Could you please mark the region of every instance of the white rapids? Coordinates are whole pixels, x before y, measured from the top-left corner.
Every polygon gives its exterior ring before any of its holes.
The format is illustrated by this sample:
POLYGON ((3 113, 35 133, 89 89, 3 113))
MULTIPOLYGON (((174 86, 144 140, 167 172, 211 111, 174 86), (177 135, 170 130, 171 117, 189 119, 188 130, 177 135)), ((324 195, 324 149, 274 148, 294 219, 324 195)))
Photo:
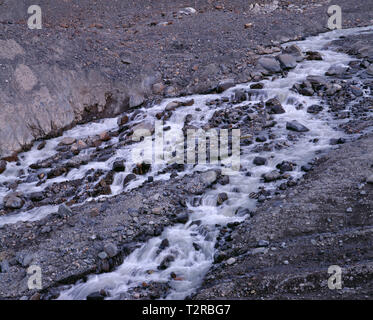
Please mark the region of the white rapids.
MULTIPOLYGON (((179 224, 166 228, 161 236, 152 238, 125 258, 124 262, 113 272, 90 276, 86 282, 79 282, 61 292, 59 299, 85 299, 88 294, 104 289, 110 293, 109 299, 118 299, 130 289, 138 286, 145 282, 169 282, 172 288, 166 299, 183 299, 194 292, 199 286, 214 260, 216 237, 219 231, 216 225, 225 225, 230 222, 241 221, 246 218, 243 209, 254 210, 257 200, 249 198, 250 194, 259 190, 264 184, 261 179, 262 174, 275 170, 277 164, 285 160, 297 163, 297 169, 290 173, 295 179, 302 177, 301 166, 312 160, 316 154, 330 148, 330 139, 343 137, 343 133, 335 129, 341 120, 333 120, 326 109, 317 115, 306 113, 307 106, 320 103, 319 98, 302 96, 290 90, 294 84, 303 81, 308 75, 323 75, 333 65, 347 65, 353 58, 345 54, 325 49, 325 45, 343 35, 352 35, 359 32, 373 32, 373 27, 344 30, 337 30, 309 38, 303 41, 295 42, 303 51, 316 50, 322 54, 323 61, 303 61, 285 77, 272 81, 263 79, 265 97, 259 94, 241 104, 256 104, 262 100, 279 97, 286 112, 275 116, 277 124, 272 130, 276 135, 276 141, 284 143, 289 132, 285 128, 286 121, 296 120, 311 130, 295 141, 288 142, 286 147, 279 150, 256 153, 251 152, 252 146, 241 146, 241 165, 243 170, 230 177, 230 183, 207 191, 202 197, 201 204, 197 208, 188 203, 188 209, 192 211, 186 224, 179 224), (175 259, 166 270, 156 270, 163 259, 171 254, 175 259), (254 157, 261 155, 268 159, 268 164, 261 166, 252 165, 254 157), (222 206, 216 206, 217 195, 222 192, 228 193, 228 199, 222 206), (170 246, 159 253, 158 248, 163 239, 168 239, 170 246), (171 271, 178 276, 178 280, 170 280, 171 271), (295 107, 296 103, 301 103, 305 107, 301 109, 295 107), (201 224, 191 223, 199 219, 201 224), (245 175, 249 171, 251 176, 245 175)), ((21 167, 12 163, 0 177, 0 182, 12 180, 20 168, 26 170, 29 165, 37 160, 49 157, 55 152, 55 148, 63 137, 81 137, 113 129, 117 126, 117 118, 80 126, 68 131, 61 137, 49 140, 45 148, 39 151, 35 148, 20 155, 21 167)), ((202 128, 217 110, 226 106, 210 106, 205 103, 213 99, 230 96, 236 89, 249 89, 252 82, 235 86, 222 94, 196 95, 176 99, 180 102, 194 99, 194 106, 178 107, 163 125, 171 127, 170 131, 182 129, 186 114, 193 114, 191 124, 202 128)), ((91 163, 71 171, 65 176, 52 179, 47 184, 76 179, 83 176, 91 168, 110 170, 115 159, 122 158, 130 162, 133 144, 119 149, 111 158, 104 162, 91 163)), ((115 175, 112 189, 112 196, 139 186, 151 175, 156 179, 169 180, 169 174, 157 174, 165 165, 154 165, 148 174, 134 180, 124 189, 123 180, 127 174, 131 172, 131 168, 126 168, 126 171, 115 175)), ((40 219, 50 213, 56 211, 56 207, 48 206, 34 209, 30 211, 7 216, 0 216, 0 225, 23 221, 40 219)), ((133 124, 143 120, 141 115, 146 115, 146 120, 154 120, 157 113, 163 110, 168 103, 175 99, 164 99, 160 104, 146 109, 142 109, 138 119, 132 120, 133 124)), ((197 171, 220 169, 218 165, 198 165, 193 167, 189 166, 182 174, 187 174, 197 171)), ((19 185, 19 190, 28 192, 41 190, 33 183, 19 185)), ((8 191, 0 188, 0 202, 8 191)), ((266 183, 266 188, 275 187, 276 183, 266 183)), ((185 141, 172 141, 174 145, 185 141)), ((114 137, 109 143, 116 142, 114 137)), ((241 105, 236 103, 233 108, 241 105)))

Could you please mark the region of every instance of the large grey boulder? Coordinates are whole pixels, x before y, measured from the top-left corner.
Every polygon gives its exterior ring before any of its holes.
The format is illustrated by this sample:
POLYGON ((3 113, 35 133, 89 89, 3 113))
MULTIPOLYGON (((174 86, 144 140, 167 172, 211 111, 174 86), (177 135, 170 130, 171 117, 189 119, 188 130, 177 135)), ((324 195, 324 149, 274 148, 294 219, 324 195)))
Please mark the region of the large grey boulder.
POLYGON ((280 63, 282 68, 285 69, 292 69, 296 67, 297 63, 296 58, 289 54, 282 54, 278 56, 277 57, 277 58, 280 63))
POLYGON ((258 65, 265 69, 267 71, 271 73, 277 73, 282 71, 279 61, 272 57, 263 57, 258 60, 258 65))

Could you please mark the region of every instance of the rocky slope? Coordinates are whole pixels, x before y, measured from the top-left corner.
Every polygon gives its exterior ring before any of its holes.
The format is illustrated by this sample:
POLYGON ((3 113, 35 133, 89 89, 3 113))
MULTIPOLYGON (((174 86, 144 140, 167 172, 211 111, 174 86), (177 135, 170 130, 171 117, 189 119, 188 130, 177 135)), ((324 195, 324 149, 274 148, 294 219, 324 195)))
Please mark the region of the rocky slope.
MULTIPOLYGON (((232 78, 236 82, 243 82, 251 79, 254 64, 258 53, 271 52, 271 47, 281 42, 305 36, 326 30, 328 1, 293 1, 291 5, 286 1, 193 1, 197 12, 181 11, 191 5, 190 1, 158 1, 154 3, 145 1, 129 2, 117 1, 93 2, 88 0, 63 2, 40 1, 44 21, 43 30, 28 30, 27 25, 27 1, 3 0, 0 5, 0 71, 0 156, 9 160, 14 153, 29 147, 36 139, 58 134, 63 130, 76 124, 100 117, 111 116, 142 104, 158 96, 173 96, 197 92, 210 92, 222 78, 232 78)), ((343 5, 344 27, 369 24, 373 16, 367 1, 350 1, 340 0, 333 3, 343 5)))
MULTIPOLYGON (((193 116, 205 121, 203 113, 215 110, 203 128, 240 128, 245 136, 240 145, 257 156, 250 163, 256 169, 273 160, 266 153, 285 150, 308 135, 310 124, 291 121, 279 124, 276 117, 286 113, 278 98, 268 99, 270 83, 285 78, 298 63, 323 60, 317 51, 300 52, 299 47, 282 48, 279 43, 325 30, 327 1, 266 2, 251 6, 238 0, 228 2, 196 1, 197 12, 179 12, 190 3, 162 1, 139 8, 145 3, 110 2, 104 8, 98 3, 81 1, 51 5, 45 3, 46 27, 37 35, 23 29, 25 25, 22 2, 12 13, 1 11, 0 62, 1 104, 0 153, 7 161, 0 161, 0 190, 5 196, 0 205, 0 298, 47 299, 56 298, 64 285, 87 279, 87 275, 108 273, 123 262, 128 255, 150 238, 159 236, 165 227, 187 223, 192 211, 201 205, 204 193, 233 185, 228 177, 221 177, 219 171, 183 175, 184 165, 171 165, 148 177, 153 166, 129 163, 119 157, 120 151, 130 146, 134 127, 149 127, 149 118, 168 120, 186 108, 183 130, 192 128, 193 116), (199 93, 224 92, 236 83, 254 80, 250 88, 235 90, 212 100, 174 99, 160 113, 152 110, 159 98, 199 93), (43 272, 43 291, 27 290, 27 267, 32 264, 41 265, 43 272), (14 157, 14 152, 30 147, 34 140, 61 134, 62 130, 84 122, 92 123, 57 139, 38 142, 30 152, 14 157), (13 223, 12 218, 28 215, 45 206, 49 214, 40 220, 13 223), (128 183, 142 180, 142 185, 123 193, 128 183), (95 123, 91 120, 121 114, 120 118, 95 123), (162 174, 170 175, 170 180, 153 179, 162 174), (48 207, 59 205, 54 215, 48 207), (120 183, 120 194, 114 193, 120 183)), ((335 150, 328 153, 320 152, 314 160, 303 166, 284 160, 260 179, 265 185, 249 195, 259 206, 256 211, 244 210, 251 218, 224 226, 214 223, 219 233, 216 245, 215 263, 194 299, 230 298, 371 298, 372 277, 372 135, 368 133, 355 140, 364 132, 370 132, 372 125, 373 60, 372 35, 362 33, 355 37, 342 37, 329 44, 330 48, 354 57, 347 67, 333 66, 322 76, 308 76, 290 89, 302 99, 290 103, 296 109, 316 117, 324 113, 349 139, 322 137, 335 150), (344 289, 338 292, 327 289, 327 267, 338 264, 343 270, 344 289), (303 106, 308 97, 320 97, 320 105, 303 106), (299 182, 291 176, 290 171, 308 172, 299 182)), ((171 272, 166 282, 146 283, 121 295, 121 299, 166 297, 172 281, 183 281, 182 277, 171 272)), ((345 26, 370 25, 372 16, 368 3, 339 1, 343 8, 345 26)), ((242 191, 237 187, 218 194, 214 205, 222 207, 242 191)), ((189 222, 194 231, 207 238, 211 236, 208 227, 196 220, 189 222)), ((157 269, 166 270, 173 261, 168 255, 157 269)), ((171 250, 167 239, 163 239, 158 252, 171 250)), ((93 292, 92 299, 103 299, 109 292, 93 292)), ((309 139, 307 146, 317 146, 320 139, 309 139)), ((15 4, 5 0, 0 5, 11 9, 15 4)), ((241 168, 248 178, 253 174, 245 168, 241 168)), ((199 245, 193 241, 193 250, 200 251, 199 245)))

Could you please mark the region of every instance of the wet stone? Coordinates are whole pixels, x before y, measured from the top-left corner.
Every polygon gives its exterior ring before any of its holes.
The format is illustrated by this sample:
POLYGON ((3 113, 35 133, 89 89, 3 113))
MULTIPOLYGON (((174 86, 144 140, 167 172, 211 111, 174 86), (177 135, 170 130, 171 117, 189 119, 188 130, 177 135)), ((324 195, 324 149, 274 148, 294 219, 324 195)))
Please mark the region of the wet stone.
POLYGON ((102 292, 94 292, 90 294, 86 297, 86 300, 94 300, 92 301, 104 300, 105 298, 105 296, 100 293, 102 292))
POLYGON ((124 178, 123 182, 123 186, 125 186, 131 181, 135 179, 136 179, 136 175, 131 173, 129 174, 124 178))
POLYGON ((175 259, 175 257, 171 255, 169 255, 165 257, 161 263, 157 268, 159 270, 164 270, 168 268, 175 259))
POLYGON ((267 159, 262 157, 255 157, 253 161, 254 164, 258 166, 265 165, 266 165, 267 161, 267 159))
POLYGON ((76 139, 71 137, 66 137, 64 138, 63 138, 59 144, 60 145, 62 146, 71 145, 76 142, 76 139))
POLYGON ((318 52, 313 51, 310 51, 306 52, 306 59, 309 60, 314 60, 318 61, 323 60, 321 54, 318 52))
POLYGON ((220 205, 226 201, 227 199, 228 201, 228 195, 225 193, 220 193, 218 196, 217 200, 217 204, 220 205))
POLYGON ((319 105, 313 105, 307 108, 307 112, 312 114, 316 114, 322 111, 323 109, 323 107, 319 105))
POLYGON ((7 166, 7 162, 4 160, 0 160, 0 174, 4 172, 5 171, 7 166))
POLYGON ((125 167, 124 160, 118 160, 113 163, 113 171, 117 172, 121 172, 125 171, 125 167))
POLYGON ((275 98, 271 98, 273 99, 270 99, 265 103, 267 112, 270 114, 280 114, 285 113, 285 111, 281 104, 279 100, 275 98))
POLYGON ((305 126, 301 124, 296 120, 292 120, 294 121, 288 122, 286 124, 286 129, 297 132, 306 132, 310 130, 305 126))

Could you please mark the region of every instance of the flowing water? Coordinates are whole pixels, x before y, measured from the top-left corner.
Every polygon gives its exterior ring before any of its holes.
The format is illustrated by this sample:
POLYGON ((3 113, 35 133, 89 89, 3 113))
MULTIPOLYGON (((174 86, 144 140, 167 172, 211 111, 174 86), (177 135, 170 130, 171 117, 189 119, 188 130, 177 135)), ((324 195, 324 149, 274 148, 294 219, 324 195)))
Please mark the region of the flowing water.
MULTIPOLYGON (((261 90, 249 90, 251 83, 241 84, 221 94, 203 95, 196 95, 176 99, 181 102, 194 99, 194 106, 178 107, 163 125, 171 127, 168 131, 170 153, 178 145, 184 146, 184 141, 179 139, 177 134, 183 127, 186 114, 192 114, 191 124, 197 127, 203 127, 213 115, 216 110, 226 108, 227 104, 216 106, 208 105, 207 101, 233 95, 235 90, 242 89, 252 93, 248 99, 240 104, 231 105, 233 109, 247 104, 254 105, 266 99, 279 97, 286 112, 275 116, 277 124, 272 130, 276 135, 275 142, 286 146, 279 150, 257 153, 251 152, 257 143, 241 147, 240 161, 242 170, 231 176, 229 184, 218 186, 202 195, 200 205, 196 207, 188 203, 188 209, 192 211, 186 224, 179 224, 166 228, 161 236, 152 238, 125 258, 124 262, 113 272, 90 276, 86 282, 80 282, 68 288, 61 293, 59 299, 85 299, 88 294, 105 288, 110 294, 110 299, 118 299, 130 289, 138 286, 145 282, 168 282, 172 286, 167 299, 182 299, 194 292, 211 266, 214 259, 216 239, 219 230, 217 226, 245 219, 247 210, 255 210, 257 200, 249 196, 265 185, 266 189, 276 188, 280 182, 262 183, 262 175, 275 169, 277 164, 285 160, 298 164, 297 169, 289 173, 296 179, 302 176, 301 166, 311 161, 317 154, 330 148, 330 139, 343 137, 343 133, 336 129, 342 120, 333 120, 327 109, 315 115, 306 112, 308 106, 321 103, 317 97, 307 97, 290 90, 294 84, 305 80, 308 75, 324 75, 331 65, 347 65, 354 58, 323 48, 326 44, 342 35, 352 35, 359 32, 373 32, 373 28, 365 28, 333 31, 295 43, 304 51, 319 51, 323 57, 323 61, 303 61, 283 79, 261 81, 265 87, 261 90), (286 122, 296 120, 311 130, 293 141, 287 139, 289 132, 285 126, 286 122), (166 270, 157 269, 166 256, 174 256, 174 260, 166 270), (217 195, 223 192, 227 193, 229 199, 220 206, 216 206, 217 195), (253 159, 257 156, 262 156, 268 159, 267 165, 254 166, 253 159), (170 245, 159 253, 158 248, 163 239, 168 239, 170 245), (170 281, 170 272, 175 273, 180 279, 170 281), (305 108, 297 108, 301 103, 305 108), (192 223, 198 219, 201 223, 192 223)), ((33 149, 20 155, 20 164, 10 164, 0 178, 0 202, 8 191, 1 183, 15 179, 18 170, 22 168, 27 172, 29 165, 38 160, 45 159, 56 153, 55 148, 64 137, 73 137, 80 138, 117 128, 117 118, 79 126, 65 132, 62 137, 49 140, 43 150, 33 149)), ((18 190, 25 192, 39 191, 52 183, 82 178, 92 168, 109 171, 116 159, 121 158, 130 164, 133 149, 137 144, 130 144, 116 150, 115 154, 103 162, 92 162, 71 171, 66 175, 52 179, 41 186, 34 182, 19 184, 18 190)), ((139 176, 123 188, 123 178, 132 171, 132 167, 121 173, 116 173, 112 187, 112 196, 139 186, 151 175, 156 180, 169 180, 169 173, 159 173, 167 165, 157 164, 151 166, 151 171, 143 176, 139 176)), ((0 216, 0 225, 30 220, 37 220, 57 210, 57 206, 43 206, 12 215, 0 216)), ((150 108, 140 110, 137 117, 131 120, 130 125, 146 121, 154 122, 156 114, 164 109, 167 104, 175 99, 167 99, 150 108)), ((219 165, 201 165, 189 166, 182 174, 188 174, 194 171, 203 171, 221 169, 219 165)), ((118 143, 118 138, 112 138, 106 145, 118 143)), ((88 156, 92 150, 88 149, 84 151, 88 156)))

